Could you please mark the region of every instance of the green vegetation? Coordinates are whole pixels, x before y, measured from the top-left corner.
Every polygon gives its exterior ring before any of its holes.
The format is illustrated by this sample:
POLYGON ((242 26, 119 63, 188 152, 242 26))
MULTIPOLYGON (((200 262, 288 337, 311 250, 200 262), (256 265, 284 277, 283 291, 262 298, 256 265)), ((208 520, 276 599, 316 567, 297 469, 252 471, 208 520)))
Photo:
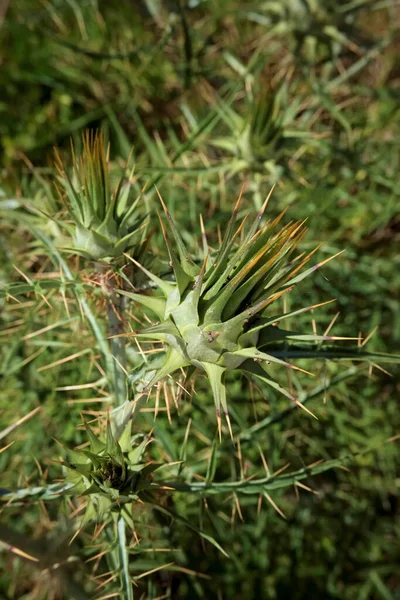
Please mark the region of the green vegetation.
POLYGON ((0 7, 0 140, 1 162, 0 201, 0 471, 0 598, 30 600, 109 598, 144 599, 396 599, 400 592, 399 450, 400 414, 397 407, 400 325, 399 192, 399 8, 396 0, 246 0, 129 1, 75 0, 36 3, 16 0, 0 7))

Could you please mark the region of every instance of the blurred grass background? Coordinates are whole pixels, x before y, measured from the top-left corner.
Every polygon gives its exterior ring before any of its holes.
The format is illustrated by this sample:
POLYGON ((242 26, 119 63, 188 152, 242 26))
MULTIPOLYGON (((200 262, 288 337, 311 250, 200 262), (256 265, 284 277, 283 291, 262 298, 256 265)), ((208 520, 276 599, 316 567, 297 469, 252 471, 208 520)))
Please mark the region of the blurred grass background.
MULTIPOLYGON (((274 217, 287 207, 290 219, 306 219, 310 231, 302 247, 307 250, 322 242, 320 258, 347 249, 304 289, 304 296, 290 299, 291 309, 336 298, 336 302, 301 321, 322 334, 338 311, 334 335, 365 336, 378 328, 369 345, 379 351, 397 351, 400 338, 399 172, 400 92, 400 4, 395 0, 219 0, 147 0, 110 3, 99 0, 11 0, 0 8, 0 156, 0 281, 24 281, 15 266, 35 281, 58 277, 52 254, 42 239, 58 240, 62 232, 39 212, 54 215, 61 210, 54 185, 54 145, 68 161, 71 136, 78 148, 85 128, 103 128, 109 140, 114 170, 121 170, 133 146, 139 188, 147 182, 147 207, 156 207, 154 182, 179 223, 186 241, 195 250, 200 241, 200 212, 212 237, 225 225, 243 181, 247 184, 241 216, 258 209, 273 184, 277 184, 267 210, 274 217)), ((289 384, 316 397, 309 402, 319 421, 293 411, 275 423, 253 426, 287 407, 284 401, 248 387, 242 380, 230 381, 230 397, 236 435, 243 435, 239 450, 224 444, 218 452, 217 478, 262 472, 261 447, 273 472, 289 462, 294 468, 377 444, 378 450, 361 456, 349 470, 335 470, 307 483, 315 493, 298 488, 273 495, 286 521, 266 501, 260 511, 252 497, 241 501, 242 522, 235 498, 216 497, 205 504, 201 498, 178 495, 167 500, 175 510, 211 532, 231 556, 228 560, 179 523, 144 521, 141 545, 133 552, 132 567, 136 575, 174 561, 173 565, 139 580, 139 597, 242 599, 259 598, 399 599, 400 593, 399 453, 396 444, 382 444, 400 431, 399 386, 395 369, 389 375, 375 368, 304 363, 317 375, 312 383, 295 378, 289 384), (156 548, 169 548, 166 559, 156 548)), ((13 489, 60 478, 60 468, 50 461, 61 454, 53 438, 70 447, 82 442, 79 412, 96 417, 109 401, 92 332, 81 320, 78 303, 68 296, 69 315, 62 300, 50 290, 49 294, 1 304, 0 395, 1 431, 40 405, 42 410, 2 441, 16 443, 0 456, 1 487, 13 489), (77 352, 76 360, 50 365, 77 352), (93 388, 75 390, 70 387, 93 383, 93 388)), ((13 506, 2 513, 1 540, 40 555, 40 568, 9 552, 1 551, 0 598, 95 598, 87 536, 83 532, 70 547, 72 521, 65 502, 13 506)), ((195 477, 205 474, 215 432, 214 412, 201 378, 192 402, 171 410, 171 425, 163 409, 156 420, 154 457, 172 461, 185 458, 185 469, 195 477)), ((67 261, 102 321, 102 306, 75 258, 67 261)), ((156 218, 150 246, 154 255, 166 260, 156 218)), ((149 432, 154 416, 144 410, 134 428, 149 432)))

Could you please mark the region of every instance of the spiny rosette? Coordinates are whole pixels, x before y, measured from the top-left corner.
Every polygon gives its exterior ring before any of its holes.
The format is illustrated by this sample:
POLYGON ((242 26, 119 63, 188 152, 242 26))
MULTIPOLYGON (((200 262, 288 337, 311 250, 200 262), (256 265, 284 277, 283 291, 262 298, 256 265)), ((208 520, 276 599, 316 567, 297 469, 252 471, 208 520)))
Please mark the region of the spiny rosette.
POLYGON ((111 188, 109 169, 108 152, 106 152, 104 136, 102 132, 87 132, 83 137, 83 150, 80 157, 76 157, 73 145, 71 144, 73 162, 72 177, 68 174, 56 150, 56 166, 59 175, 58 179, 66 193, 60 195, 66 205, 73 224, 63 223, 71 237, 72 245, 68 250, 90 260, 110 262, 122 257, 123 253, 141 245, 144 239, 144 217, 140 210, 139 203, 140 198, 132 198, 133 168, 127 180, 120 178, 115 188, 111 188))
POLYGON ((119 440, 117 440, 111 424, 108 419, 105 436, 97 436, 86 422, 85 425, 86 431, 89 443, 89 450, 68 450, 68 460, 62 463, 68 470, 68 481, 74 486, 67 492, 89 497, 83 524, 93 519, 99 521, 115 512, 119 512, 122 505, 129 504, 154 490, 159 488, 158 484, 152 482, 151 477, 152 473, 161 466, 157 463, 144 461, 145 450, 150 441, 150 436, 145 436, 141 442, 135 444, 136 438, 132 438, 129 433, 130 428, 125 429, 119 440))
MULTIPOLYGON (((270 305, 292 290, 294 286, 332 258, 300 272, 317 249, 307 254, 296 254, 296 250, 306 231, 303 222, 291 222, 281 228, 280 223, 285 211, 275 219, 261 224, 267 200, 252 224, 248 228, 246 217, 237 228, 236 223, 240 201, 240 197, 235 207, 219 249, 212 252, 203 234, 204 261, 201 267, 191 259, 175 224, 165 205, 161 199, 168 225, 168 232, 160 219, 174 274, 173 280, 165 281, 134 261, 147 275, 160 291, 162 295, 148 296, 122 291, 120 292, 147 307, 156 314, 160 321, 144 330, 134 332, 137 338, 163 341, 167 351, 129 377, 136 393, 146 392, 159 381, 177 370, 190 365, 206 373, 210 382, 215 403, 219 431, 221 435, 221 412, 225 414, 230 432, 231 428, 228 413, 224 378, 227 371, 239 370, 250 378, 258 378, 297 403, 295 398, 269 375, 268 364, 275 363, 291 369, 299 369, 279 356, 282 347, 293 341, 321 341, 332 337, 303 335, 280 329, 278 323, 294 313, 273 316, 270 305)), ((296 311, 297 314, 316 307, 307 307, 296 311)))

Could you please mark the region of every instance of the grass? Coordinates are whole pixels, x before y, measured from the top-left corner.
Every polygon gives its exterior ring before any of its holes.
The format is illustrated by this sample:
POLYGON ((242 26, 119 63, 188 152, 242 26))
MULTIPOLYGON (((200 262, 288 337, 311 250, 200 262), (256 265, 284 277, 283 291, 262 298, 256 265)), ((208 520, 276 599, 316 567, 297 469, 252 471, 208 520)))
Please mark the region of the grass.
MULTIPOLYGON (((111 519, 104 528, 91 522, 80 530, 85 500, 62 493, 68 473, 59 463, 75 462, 71 450, 87 443, 84 419, 97 431, 105 431, 121 371, 114 368, 117 350, 107 339, 120 322, 112 308, 118 300, 104 293, 127 277, 141 294, 155 291, 126 258, 105 268, 63 249, 71 246, 71 219, 57 193, 54 145, 67 172, 71 173, 70 137, 79 156, 84 130, 101 128, 110 144, 110 186, 129 174, 127 166, 132 147, 135 172, 130 184, 147 218, 148 243, 137 259, 151 271, 171 280, 171 270, 156 210, 161 210, 155 185, 169 208, 190 255, 200 267, 203 259, 200 214, 212 249, 218 247, 242 184, 246 183, 237 223, 257 212, 274 184, 266 215, 274 219, 287 208, 283 222, 307 220, 308 232, 300 247, 306 254, 322 242, 315 263, 346 250, 279 301, 273 316, 336 299, 334 303, 298 315, 281 324, 292 331, 323 335, 334 319, 330 335, 370 339, 363 350, 395 356, 400 342, 398 175, 399 81, 396 57, 399 41, 399 9, 396 1, 337 2, 137 2, 49 2, 33 7, 24 0, 10 2, 0 29, 2 57, 0 119, 2 178, 0 189, 0 255, 1 305, 0 388, 2 501, 0 594, 6 599, 97 598, 103 597, 168 598, 396 598, 400 588, 396 566, 399 560, 398 455, 397 365, 388 363, 300 359, 295 363, 315 376, 274 368, 273 377, 319 418, 315 420, 264 382, 250 384, 237 372, 228 373, 226 381, 234 447, 225 426, 221 444, 217 439, 215 408, 205 374, 186 380, 170 379, 135 412, 133 446, 143 449, 143 464, 131 458, 129 464, 164 465, 143 481, 150 483, 128 516, 111 519)), ((126 337, 126 365, 131 376, 144 360, 151 360, 155 347, 126 337)), ((127 300, 122 306, 124 331, 141 328, 152 313, 127 300)))

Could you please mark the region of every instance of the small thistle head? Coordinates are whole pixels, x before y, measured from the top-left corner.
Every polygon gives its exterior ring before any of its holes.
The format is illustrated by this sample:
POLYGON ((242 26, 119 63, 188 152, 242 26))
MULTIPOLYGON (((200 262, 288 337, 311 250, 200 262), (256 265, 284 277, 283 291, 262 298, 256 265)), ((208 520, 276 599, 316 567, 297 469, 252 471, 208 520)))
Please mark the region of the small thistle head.
POLYGON ((245 117, 226 104, 221 103, 225 110, 223 119, 227 125, 229 130, 225 135, 211 140, 211 143, 234 157, 231 168, 233 172, 246 170, 265 173, 266 169, 274 175, 274 179, 279 179, 279 173, 284 169, 281 159, 287 148, 297 143, 309 134, 304 131, 300 131, 295 121, 299 112, 298 103, 290 102, 288 82, 282 82, 277 88, 273 88, 269 85, 262 84, 259 88, 255 88, 247 97, 247 109, 245 117))
POLYGON ((59 176, 58 178, 65 191, 62 195, 73 223, 72 227, 67 227, 71 235, 72 247, 68 249, 90 260, 110 262, 117 259, 137 245, 139 245, 139 232, 143 232, 144 217, 140 215, 138 204, 139 200, 131 197, 132 171, 126 183, 122 177, 113 191, 110 184, 108 155, 106 151, 103 133, 87 131, 83 138, 83 150, 80 157, 76 157, 73 145, 72 146, 73 167, 72 178, 67 172, 58 153, 56 151, 56 165, 59 176))
POLYGON ((133 445, 134 440, 130 437, 127 429, 118 442, 114 436, 110 422, 108 420, 105 437, 97 437, 89 425, 85 423, 89 444, 89 450, 68 451, 69 459, 62 464, 69 470, 68 479, 74 486, 73 491, 79 495, 89 497, 84 522, 93 519, 100 520, 113 512, 120 510, 121 505, 137 500, 143 493, 159 486, 151 481, 151 474, 159 465, 143 462, 145 451, 150 440, 147 436, 139 445, 133 445))

